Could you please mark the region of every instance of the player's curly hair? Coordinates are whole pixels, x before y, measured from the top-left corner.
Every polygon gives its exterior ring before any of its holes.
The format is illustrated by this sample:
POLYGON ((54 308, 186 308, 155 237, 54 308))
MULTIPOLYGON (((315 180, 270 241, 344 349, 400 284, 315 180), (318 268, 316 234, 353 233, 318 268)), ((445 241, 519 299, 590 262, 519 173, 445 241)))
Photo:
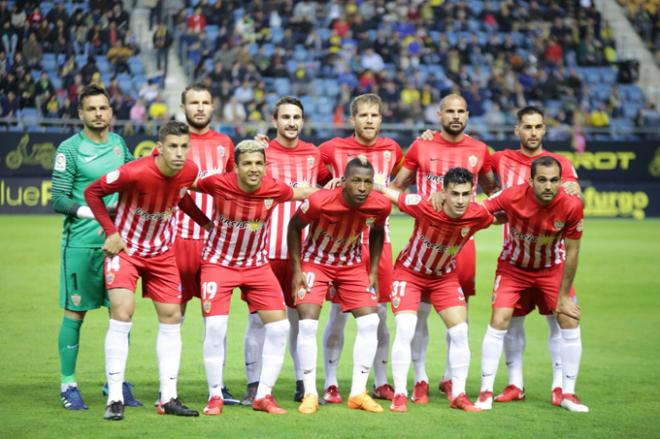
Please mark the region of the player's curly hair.
POLYGON ((159 130, 158 136, 158 140, 162 143, 168 135, 174 135, 178 136, 185 135, 189 135, 189 127, 185 123, 177 121, 167 121, 159 130))
POLYGON ((445 174, 443 178, 443 187, 446 188, 451 184, 463 184, 468 183, 473 186, 474 182, 474 174, 468 170, 464 168, 460 167, 456 167, 448 170, 445 174))
POLYGON ((251 139, 247 139, 240 142, 235 146, 234 151, 234 162, 238 164, 240 161, 240 156, 245 153, 259 152, 263 155, 265 161, 265 148, 261 143, 251 139))

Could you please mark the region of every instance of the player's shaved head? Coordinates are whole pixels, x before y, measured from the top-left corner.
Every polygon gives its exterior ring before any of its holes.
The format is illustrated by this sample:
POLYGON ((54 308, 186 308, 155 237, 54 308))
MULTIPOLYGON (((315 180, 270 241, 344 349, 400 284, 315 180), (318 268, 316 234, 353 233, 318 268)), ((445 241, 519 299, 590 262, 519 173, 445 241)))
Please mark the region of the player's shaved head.
POLYGON ((344 175, 348 176, 352 171, 354 169, 361 168, 370 170, 372 174, 375 172, 373 166, 366 158, 366 157, 361 155, 349 161, 346 166, 344 171, 344 175))
POLYGON ((468 170, 464 168, 459 167, 455 167, 448 170, 445 174, 443 178, 443 187, 446 188, 451 184, 463 184, 468 183, 471 187, 474 183, 474 175, 468 170))
POLYGON ((550 156, 543 156, 536 159, 531 163, 531 176, 532 180, 536 175, 537 173, 537 169, 539 166, 548 167, 558 166, 560 177, 562 173, 562 167, 559 161, 554 158, 550 156))
POLYGON ((258 152, 262 154, 265 161, 265 151, 264 146, 260 143, 251 139, 247 139, 240 142, 235 146, 234 153, 234 160, 236 163, 240 163, 240 158, 241 154, 258 152))
POLYGON ((189 127, 185 123, 177 121, 167 121, 159 130, 158 138, 161 143, 164 143, 166 137, 170 135, 180 136, 183 135, 189 135, 189 127))
POLYGON ((450 94, 446 96, 440 101, 440 110, 442 111, 450 102, 453 103, 457 101, 461 103, 467 110, 467 103, 465 99, 461 96, 457 94, 450 94))

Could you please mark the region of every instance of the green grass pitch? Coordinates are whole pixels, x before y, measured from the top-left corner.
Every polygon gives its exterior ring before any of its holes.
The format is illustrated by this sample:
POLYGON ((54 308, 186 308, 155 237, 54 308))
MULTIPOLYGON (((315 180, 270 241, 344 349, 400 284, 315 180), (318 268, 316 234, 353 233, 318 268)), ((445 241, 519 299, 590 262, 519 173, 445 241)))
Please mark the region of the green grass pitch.
MULTIPOLYGON (((292 399, 294 380, 289 354, 274 393, 289 415, 271 416, 242 407, 226 407, 222 416, 191 419, 158 416, 151 405, 158 392, 155 346, 156 316, 149 301, 139 299, 133 327, 126 379, 134 383, 136 396, 145 403, 145 408, 127 408, 124 422, 107 422, 102 419, 105 398, 100 395, 104 380, 103 343, 108 319, 104 310, 89 313, 83 327, 77 379, 90 410, 83 412, 64 411, 59 404, 59 367, 56 342, 62 312, 58 307, 59 236, 62 218, 55 216, 0 216, 0 290, 4 309, 0 321, 0 438, 33 437, 215 437, 467 437, 660 437, 660 403, 658 399, 660 330, 660 220, 635 221, 591 220, 586 223, 576 284, 583 315, 582 328, 584 351, 577 392, 592 411, 588 414, 575 414, 549 405, 550 370, 546 322, 536 314, 527 319, 527 350, 525 356, 526 401, 495 406, 491 412, 472 414, 451 410, 436 385, 444 366, 444 332, 439 317, 432 314, 428 369, 431 380, 431 397, 429 406, 410 405, 408 414, 350 412, 345 406, 325 406, 314 416, 299 415, 292 399)), ((477 234, 478 274, 476 299, 470 302, 470 341, 472 360, 468 384, 468 392, 474 399, 479 387, 480 345, 490 313, 490 291, 502 234, 498 227, 477 234)), ((202 359, 202 324, 198 302, 192 302, 184 325, 179 394, 189 406, 202 410, 207 392, 202 359)), ((239 397, 244 391, 243 347, 246 307, 235 296, 230 320, 226 384, 239 397)), ((350 386, 352 342, 355 326, 352 322, 347 325, 347 338, 339 372, 341 386, 345 395, 350 386)), ((407 218, 397 217, 392 220, 395 255, 408 238, 412 222, 407 218)), ((506 386, 505 367, 501 362, 495 391, 506 386)), ((322 385, 323 371, 319 368, 319 389, 322 385)), ((327 315, 323 312, 319 338, 327 315)))

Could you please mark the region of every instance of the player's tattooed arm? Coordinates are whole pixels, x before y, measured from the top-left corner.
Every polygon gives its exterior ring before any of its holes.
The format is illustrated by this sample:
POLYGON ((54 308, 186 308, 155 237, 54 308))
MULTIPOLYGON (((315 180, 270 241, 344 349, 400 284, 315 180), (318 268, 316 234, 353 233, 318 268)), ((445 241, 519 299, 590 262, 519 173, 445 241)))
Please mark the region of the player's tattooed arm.
POLYGON ((385 228, 384 224, 373 224, 369 229, 369 250, 371 257, 370 256, 369 279, 369 288, 373 291, 378 291, 378 269, 384 243, 385 235, 385 228))
POLYGON ((489 172, 483 174, 479 174, 478 178, 478 182, 483 191, 489 196, 501 190, 496 180, 494 173, 491 171, 487 171, 489 172))
POLYGON ((297 187, 293 189, 293 195, 292 200, 296 200, 298 201, 306 199, 318 190, 317 188, 309 187, 297 187))
POLYGON ((581 313, 580 307, 570 298, 569 293, 570 287, 573 283, 577 269, 580 245, 580 239, 565 239, 566 258, 564 264, 557 305, 556 309, 556 313, 580 321, 581 313))
POLYGON ((395 180, 391 183, 391 187, 400 191, 404 191, 414 182, 415 178, 415 174, 413 170, 409 169, 404 166, 397 174, 395 180))
POLYGON ((291 219, 288 226, 287 235, 287 240, 289 260, 291 261, 292 275, 292 286, 291 293, 294 297, 301 288, 308 292, 310 290, 301 267, 301 237, 302 231, 307 224, 305 221, 300 218, 298 214, 295 214, 291 219))

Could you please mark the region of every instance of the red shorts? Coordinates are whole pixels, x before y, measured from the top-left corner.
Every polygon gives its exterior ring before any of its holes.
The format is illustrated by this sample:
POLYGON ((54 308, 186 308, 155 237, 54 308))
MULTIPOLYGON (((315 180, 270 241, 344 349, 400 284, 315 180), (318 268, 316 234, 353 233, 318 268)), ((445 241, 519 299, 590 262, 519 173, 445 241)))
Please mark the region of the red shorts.
POLYGON ((241 289, 242 297, 247 301, 250 314, 251 313, 261 310, 286 310, 283 295, 277 279, 268 264, 257 267, 249 267, 243 268, 229 267, 203 262, 201 269, 201 290, 202 312, 203 316, 228 315, 233 289, 237 287, 241 289))
MULTIPOLYGON (((537 289, 534 288, 522 294, 519 301, 514 309, 514 316, 518 317, 527 315, 533 311, 538 305, 539 313, 542 315, 551 315, 554 311, 551 309, 546 309, 541 303, 542 296, 537 289)), ((576 298, 576 293, 573 285, 570 286, 569 295, 575 302, 576 298)))
POLYGON ((200 298, 201 255, 204 245, 204 240, 188 239, 177 238, 173 246, 182 286, 182 299, 184 303, 195 297, 200 298))
POLYGON ((541 314, 551 314, 556 307, 563 270, 563 266, 557 266, 552 268, 534 271, 521 269, 504 262, 498 262, 495 281, 493 291, 492 304, 494 308, 509 308, 520 309, 524 306, 529 306, 529 300, 533 301, 538 307, 541 314))
POLYGON ((273 273, 277 279, 281 288, 282 289, 286 306, 291 308, 295 308, 295 301, 291 293, 292 273, 291 264, 289 260, 275 259, 271 259, 269 262, 273 273))
POLYGON ((476 272, 476 250, 474 237, 472 237, 459 252, 456 256, 456 272, 458 276, 459 282, 466 296, 474 296, 476 292, 475 280, 476 272))
POLYGON ((301 267, 311 291, 306 292, 302 289, 297 292, 296 299, 296 304, 316 304, 322 306, 331 282, 336 292, 332 302, 340 304, 343 312, 363 307, 378 306, 378 295, 368 291, 369 284, 367 272, 363 265, 356 265, 339 267, 327 265, 322 265, 309 262, 303 262, 301 267))
POLYGON ((134 292, 136 288, 138 278, 142 277, 142 287, 143 297, 147 297, 156 302, 182 304, 181 284, 173 250, 171 249, 160 255, 151 257, 130 256, 123 251, 113 258, 105 257, 105 282, 107 290, 119 288, 124 288, 134 292))
MULTIPOLYGON (((385 243, 382 251, 378 269, 378 277, 379 295, 378 302, 383 303, 389 302, 390 298, 390 294, 393 277, 392 248, 391 243, 385 243)), ((369 250, 367 245, 362 245, 362 257, 364 261, 367 272, 369 272, 370 266, 369 250)))
POLYGON ((392 309, 395 314, 401 311, 417 311, 421 300, 422 294, 426 294, 434 308, 438 312, 451 307, 466 305, 465 297, 458 281, 458 276, 456 272, 447 273, 440 276, 429 276, 412 271, 397 263, 394 269, 394 278, 391 295, 391 301, 392 309))

